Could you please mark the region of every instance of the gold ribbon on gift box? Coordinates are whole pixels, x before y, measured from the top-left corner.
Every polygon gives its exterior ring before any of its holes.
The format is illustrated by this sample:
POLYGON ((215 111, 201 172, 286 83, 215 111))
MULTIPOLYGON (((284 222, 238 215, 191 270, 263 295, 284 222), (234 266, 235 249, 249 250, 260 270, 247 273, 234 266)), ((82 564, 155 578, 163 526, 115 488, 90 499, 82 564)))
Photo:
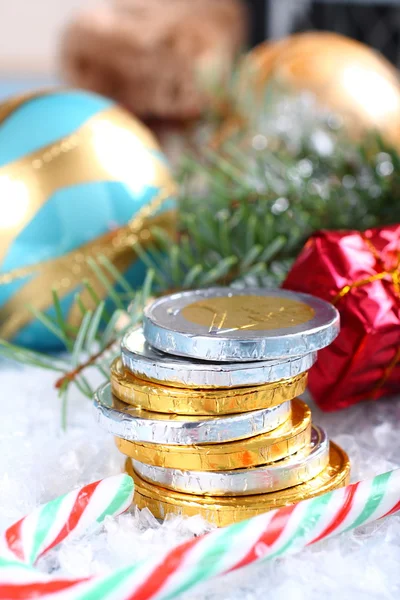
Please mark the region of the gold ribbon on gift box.
MULTIPOLYGON (((398 259, 393 268, 387 269, 377 249, 369 239, 364 235, 360 235, 375 259, 382 269, 380 272, 365 278, 362 278, 350 284, 343 286, 333 299, 332 304, 337 305, 341 299, 345 297, 351 290, 362 287, 375 281, 383 280, 389 278, 393 285, 393 289, 400 301, 400 251, 398 254, 398 259)), ((374 387, 371 393, 371 398, 373 398, 385 383, 400 360, 400 347, 399 347, 390 363, 384 370, 382 377, 374 387)))

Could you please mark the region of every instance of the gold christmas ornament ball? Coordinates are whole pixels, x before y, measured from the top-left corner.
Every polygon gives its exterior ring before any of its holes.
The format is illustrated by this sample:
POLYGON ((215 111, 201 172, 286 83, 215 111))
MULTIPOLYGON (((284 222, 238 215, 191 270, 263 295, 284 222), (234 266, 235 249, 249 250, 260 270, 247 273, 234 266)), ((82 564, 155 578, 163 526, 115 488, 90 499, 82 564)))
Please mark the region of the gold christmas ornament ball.
MULTIPOLYGON (((105 289, 93 275, 89 262, 103 256, 136 287, 144 280, 145 269, 132 249, 137 241, 146 246, 151 240, 150 226, 154 224, 174 230, 173 198, 175 187, 167 163, 150 131, 129 113, 107 98, 80 90, 66 89, 46 89, 13 98, 0 105, 0 284, 0 337, 22 345, 42 349, 58 349, 61 345, 60 340, 35 319, 29 306, 54 318, 52 290, 56 290, 61 302, 61 308, 71 325, 78 326, 82 316, 74 296, 79 292, 85 305, 90 308, 90 295, 81 285, 85 279, 90 281, 101 299, 106 295, 105 289)), ((108 279, 112 283, 115 279, 109 267, 108 279)))
POLYGON ((398 70, 380 54, 371 48, 357 41, 338 34, 326 32, 311 32, 292 35, 277 42, 264 42, 252 50, 242 62, 240 84, 242 90, 250 88, 255 92, 256 98, 264 92, 266 83, 275 82, 280 89, 299 92, 307 91, 315 95, 320 106, 328 109, 343 118, 349 131, 356 136, 367 130, 376 128, 391 144, 400 145, 400 87, 398 70))

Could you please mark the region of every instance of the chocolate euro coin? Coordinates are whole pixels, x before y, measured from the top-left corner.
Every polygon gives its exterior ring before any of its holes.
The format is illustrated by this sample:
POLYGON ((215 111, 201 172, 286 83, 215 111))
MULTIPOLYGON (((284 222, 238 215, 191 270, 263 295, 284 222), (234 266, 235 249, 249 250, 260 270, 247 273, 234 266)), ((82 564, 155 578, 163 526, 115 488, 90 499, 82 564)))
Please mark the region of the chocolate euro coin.
POLYGON ((120 359, 116 359, 111 366, 111 384, 113 393, 122 401, 150 411, 183 415, 218 415, 231 414, 269 408, 288 401, 301 394, 305 391, 308 374, 304 373, 292 378, 262 385, 237 388, 210 388, 198 389, 169 386, 137 377, 123 367, 120 359))
POLYGON ((116 444, 120 451, 127 456, 146 464, 176 469, 208 471, 229 470, 251 467, 276 461, 293 454, 310 444, 311 434, 311 412, 307 405, 296 398, 292 403, 292 410, 291 415, 284 424, 270 432, 242 440, 215 444, 185 446, 135 442, 116 437, 116 444))
POLYGON ((169 514, 183 515, 187 516, 200 515, 206 520, 220 527, 226 526, 274 509, 291 504, 332 491, 349 483, 350 469, 350 463, 347 455, 339 446, 330 442, 329 464, 320 474, 305 483, 280 491, 269 493, 244 496, 223 497, 219 496, 198 496, 176 492, 146 482, 135 473, 130 460, 126 461, 126 471, 133 477, 135 484, 134 502, 139 509, 148 508, 156 518, 163 519, 169 514))
POLYGON ((189 388, 227 388, 247 386, 255 386, 267 383, 295 377, 308 371, 316 360, 316 353, 309 353, 298 356, 289 357, 284 360, 272 360, 249 362, 215 362, 190 359, 161 352, 146 342, 142 327, 136 327, 129 331, 124 337, 121 344, 121 359, 125 368, 137 376, 167 385, 189 388))
POLYGON ((315 477, 327 466, 329 459, 329 443, 325 431, 313 426, 311 438, 311 444, 290 457, 270 464, 252 468, 213 472, 189 471, 178 469, 171 469, 149 465, 133 460, 133 466, 136 473, 147 482, 179 492, 201 495, 218 496, 229 496, 248 495, 273 492, 299 485, 315 477))
POLYGON ((209 417, 196 417, 149 412, 120 401, 111 391, 111 385, 107 382, 96 391, 94 399, 94 407, 97 420, 101 426, 109 432, 123 439, 133 441, 148 442, 156 444, 189 445, 222 443, 247 438, 268 432, 282 425, 289 417, 291 413, 291 403, 287 402, 268 409, 213 418, 209 417))
POLYGON ((271 290, 260 288, 249 288, 242 290, 227 288, 212 288, 200 290, 182 292, 159 298, 145 310, 144 335, 150 344, 163 352, 202 360, 234 362, 282 359, 314 352, 330 344, 339 332, 339 313, 333 305, 313 296, 281 290, 271 290))

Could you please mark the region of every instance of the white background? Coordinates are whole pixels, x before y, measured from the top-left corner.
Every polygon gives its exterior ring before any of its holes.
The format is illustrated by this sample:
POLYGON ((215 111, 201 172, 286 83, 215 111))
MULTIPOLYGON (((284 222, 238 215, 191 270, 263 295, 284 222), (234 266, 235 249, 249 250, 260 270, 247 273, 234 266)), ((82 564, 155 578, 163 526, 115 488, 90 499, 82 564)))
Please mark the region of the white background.
POLYGON ((24 74, 28 73, 49 74, 56 72, 58 46, 60 33, 73 14, 84 7, 100 2, 95 0, 0 0, 0 74, 24 74))

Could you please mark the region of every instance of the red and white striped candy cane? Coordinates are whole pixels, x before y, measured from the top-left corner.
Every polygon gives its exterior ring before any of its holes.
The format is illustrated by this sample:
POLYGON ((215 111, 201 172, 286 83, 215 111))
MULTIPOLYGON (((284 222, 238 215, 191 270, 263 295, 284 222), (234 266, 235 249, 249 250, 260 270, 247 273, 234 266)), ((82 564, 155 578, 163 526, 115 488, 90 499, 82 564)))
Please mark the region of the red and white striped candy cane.
POLYGON ((95 522, 100 522, 108 515, 116 515, 128 509, 132 501, 133 493, 133 482, 129 476, 122 474, 92 483, 58 498, 36 509, 30 514, 8 528, 0 538, 0 556, 10 560, 14 559, 29 564, 34 564, 38 558, 63 540, 73 531, 77 529, 81 531, 95 522))
POLYGON ((12 600, 45 597, 60 600, 90 600, 97 597, 106 600, 163 600, 170 599, 206 580, 239 568, 257 560, 269 559, 295 552, 310 544, 394 513, 400 509, 400 469, 370 479, 291 506, 282 508, 223 529, 217 530, 184 543, 165 553, 157 561, 149 560, 116 571, 104 577, 74 580, 56 579, 30 569, 20 578, 21 565, 0 564, 0 598, 12 600))

